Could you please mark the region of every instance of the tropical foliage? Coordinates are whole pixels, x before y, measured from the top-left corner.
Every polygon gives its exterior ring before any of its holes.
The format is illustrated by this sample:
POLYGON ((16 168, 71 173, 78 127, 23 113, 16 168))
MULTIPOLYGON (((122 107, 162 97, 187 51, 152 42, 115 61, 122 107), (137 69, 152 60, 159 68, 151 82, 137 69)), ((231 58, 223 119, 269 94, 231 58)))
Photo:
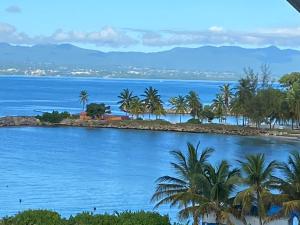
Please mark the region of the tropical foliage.
POLYGON ((88 116, 92 117, 93 118, 102 118, 104 114, 109 114, 111 113, 110 108, 110 106, 107 106, 103 103, 92 103, 87 105, 87 109, 86 111, 88 116))
POLYGON ((86 90, 82 90, 80 93, 79 97, 80 99, 80 100, 81 105, 82 103, 83 111, 85 111, 85 107, 87 103, 89 98, 88 93, 86 90))
POLYGON ((58 123, 67 118, 71 117, 71 115, 67 112, 62 112, 54 111, 50 113, 48 112, 46 112, 41 115, 36 116, 36 118, 40 120, 42 122, 54 123, 58 123))
POLYGON ((112 215, 108 214, 102 214, 102 215, 85 212, 72 216, 67 219, 63 218, 57 213, 52 211, 42 210, 30 210, 19 213, 15 216, 3 218, 0 224, 7 225, 170 225, 170 221, 168 216, 162 216, 157 213, 147 212, 139 211, 141 212, 128 212, 116 213, 112 215))
POLYGON ((194 224, 198 225, 201 218, 204 222, 209 215, 214 217, 216 224, 234 224, 234 221, 238 220, 247 225, 249 216, 256 218, 260 225, 266 224, 271 221, 282 218, 290 217, 292 213, 300 214, 300 152, 292 152, 287 163, 283 164, 276 161, 268 162, 263 154, 247 155, 243 160, 239 160, 239 168, 232 168, 228 162, 224 160, 215 165, 210 163, 210 157, 213 151, 212 149, 205 149, 200 155, 198 151, 198 144, 196 147, 188 142, 186 153, 179 151, 172 151, 171 153, 175 160, 170 164, 176 176, 162 176, 157 181, 157 186, 154 194, 151 200, 156 203, 155 208, 167 203, 172 207, 177 207, 179 216, 183 218, 191 217, 194 224), (275 206, 280 209, 274 213, 270 213, 275 206), (282 177, 275 176, 281 170, 282 177))

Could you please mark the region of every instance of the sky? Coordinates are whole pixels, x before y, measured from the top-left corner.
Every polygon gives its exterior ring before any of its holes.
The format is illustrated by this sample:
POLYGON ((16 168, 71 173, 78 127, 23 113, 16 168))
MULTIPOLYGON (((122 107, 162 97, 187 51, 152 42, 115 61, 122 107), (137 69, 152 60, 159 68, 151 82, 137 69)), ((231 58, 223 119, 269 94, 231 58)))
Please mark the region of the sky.
POLYGON ((283 48, 300 49, 300 14, 285 0, 150 0, 41 0, 0 0, 0 41, 18 45, 52 44, 69 43, 82 47, 104 51, 142 51, 146 52, 161 51, 178 47, 197 47, 205 45, 233 45, 245 47, 263 47, 273 45, 283 48))

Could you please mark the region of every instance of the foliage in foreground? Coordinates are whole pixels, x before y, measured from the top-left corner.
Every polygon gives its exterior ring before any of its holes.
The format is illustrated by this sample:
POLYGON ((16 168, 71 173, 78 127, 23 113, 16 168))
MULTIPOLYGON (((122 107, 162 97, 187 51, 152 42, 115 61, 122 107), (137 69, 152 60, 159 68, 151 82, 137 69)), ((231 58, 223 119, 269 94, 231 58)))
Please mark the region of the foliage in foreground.
POLYGON ((172 151, 171 154, 175 159, 171 164, 175 176, 166 175, 157 179, 157 186, 154 194, 152 200, 158 207, 164 204, 168 204, 172 207, 178 207, 179 217, 186 218, 192 217, 194 225, 198 225, 201 217, 205 220, 207 214, 213 214, 217 224, 232 224, 233 216, 248 225, 247 216, 253 216, 257 218, 260 225, 266 224, 270 221, 289 217, 294 213, 300 215, 300 152, 296 151, 291 153, 287 163, 282 163, 275 161, 268 162, 263 154, 248 155, 243 159, 239 161, 239 168, 233 168, 225 159, 217 164, 211 164, 209 160, 214 149, 205 149, 201 152, 198 151, 198 147, 188 143, 186 153, 181 151, 172 151), (271 213, 273 207, 278 207, 279 211, 271 213))
POLYGON ((85 212, 77 215, 68 219, 64 219, 57 213, 52 211, 44 210, 29 210, 18 214, 15 216, 5 218, 1 221, 0 225, 170 225, 169 216, 163 216, 157 213, 147 212, 142 211, 138 212, 129 212, 117 213, 113 215, 108 214, 94 215, 90 213, 85 212))
POLYGON ((47 112, 42 114, 43 115, 40 115, 36 116, 36 118, 43 122, 55 123, 59 123, 60 122, 64 119, 71 117, 70 113, 66 112, 61 112, 61 113, 57 111, 53 111, 52 113, 47 112))

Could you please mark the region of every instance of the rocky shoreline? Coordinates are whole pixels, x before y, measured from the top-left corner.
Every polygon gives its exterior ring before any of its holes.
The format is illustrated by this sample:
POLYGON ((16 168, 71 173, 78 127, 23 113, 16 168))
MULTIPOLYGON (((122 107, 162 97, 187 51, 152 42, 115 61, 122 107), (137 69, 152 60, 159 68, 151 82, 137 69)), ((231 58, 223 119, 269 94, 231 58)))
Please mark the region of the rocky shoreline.
POLYGON ((64 126, 71 127, 104 128, 127 129, 159 131, 187 132, 192 133, 204 133, 219 134, 228 135, 251 136, 269 136, 291 138, 296 140, 300 140, 300 131, 282 130, 278 130, 260 129, 249 127, 245 127, 233 125, 211 124, 188 124, 184 123, 180 124, 172 124, 168 122, 164 121, 135 121, 137 120, 122 121, 108 122, 96 120, 90 120, 84 121, 77 119, 66 119, 59 123, 55 124, 42 122, 38 119, 34 117, 30 116, 20 116, 14 117, 11 116, 7 117, 0 117, 0 127, 20 127, 29 126, 34 127, 38 126, 43 127, 60 127, 64 126))

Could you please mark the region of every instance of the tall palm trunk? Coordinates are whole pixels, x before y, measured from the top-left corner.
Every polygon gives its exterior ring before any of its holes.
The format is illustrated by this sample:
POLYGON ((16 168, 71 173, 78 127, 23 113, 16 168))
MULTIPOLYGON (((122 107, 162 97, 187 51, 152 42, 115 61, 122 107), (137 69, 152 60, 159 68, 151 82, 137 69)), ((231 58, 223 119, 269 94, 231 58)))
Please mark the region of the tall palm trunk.
MULTIPOLYGON (((193 221, 194 219, 193 225, 198 225, 199 224, 198 221, 199 223, 199 218, 197 212, 194 210, 193 211, 193 221)), ((193 209, 195 209, 195 202, 193 201, 192 203, 193 209)))
POLYGON ((259 224, 262 225, 263 225, 262 217, 261 212, 261 208, 260 203, 261 205, 261 198, 260 193, 257 189, 257 207, 259 219, 259 224))

